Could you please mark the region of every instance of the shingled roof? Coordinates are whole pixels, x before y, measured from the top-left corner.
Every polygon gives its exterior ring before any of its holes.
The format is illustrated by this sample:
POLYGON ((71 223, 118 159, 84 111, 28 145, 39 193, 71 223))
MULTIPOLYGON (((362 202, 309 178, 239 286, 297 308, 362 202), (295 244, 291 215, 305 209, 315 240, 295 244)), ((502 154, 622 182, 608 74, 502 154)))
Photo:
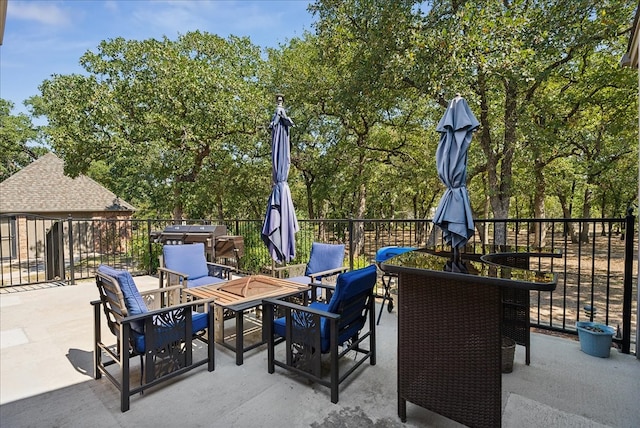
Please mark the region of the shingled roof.
POLYGON ((64 162, 53 153, 48 153, 0 183, 0 213, 58 213, 117 211, 134 211, 135 207, 119 198, 113 193, 92 179, 83 175, 73 178, 63 175, 64 162))

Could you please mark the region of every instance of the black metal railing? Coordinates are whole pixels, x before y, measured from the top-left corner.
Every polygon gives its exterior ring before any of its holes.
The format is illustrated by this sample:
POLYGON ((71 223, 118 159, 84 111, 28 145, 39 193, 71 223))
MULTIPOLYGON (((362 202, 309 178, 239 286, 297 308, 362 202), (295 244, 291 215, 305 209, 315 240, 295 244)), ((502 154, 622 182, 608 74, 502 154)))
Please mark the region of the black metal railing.
MULTIPOLYGON (((467 245, 482 248, 502 245, 533 249, 541 247, 561 253, 561 258, 536 258, 531 261, 531 269, 550 271, 558 273, 558 286, 553 293, 534 292, 531 297, 531 322, 534 327, 575 334, 575 322, 583 320, 594 320, 615 327, 621 333, 614 339, 627 353, 637 324, 633 298, 637 293, 634 272, 638 272, 637 257, 633 252, 638 248, 634 217, 630 214, 621 219, 476 219, 476 232, 467 245)), ((2 287, 51 282, 72 283, 79 279, 93 277, 98 266, 103 263, 139 274, 155 274, 162 246, 150 239, 151 232, 161 230, 174 222, 166 219, 60 219, 26 215, 0 215, 0 281, 2 287)), ((300 230, 296 236, 296 258, 290 263, 305 263, 308 259, 312 241, 345 243, 350 268, 361 267, 374 261, 376 252, 380 247, 393 245, 418 247, 442 245, 442 234, 429 220, 399 219, 324 219, 320 220, 299 220, 300 230)), ((238 267, 245 273, 267 272, 274 266, 260 235, 263 220, 187 220, 181 224, 225 224, 229 234, 243 236, 245 251, 238 267)))

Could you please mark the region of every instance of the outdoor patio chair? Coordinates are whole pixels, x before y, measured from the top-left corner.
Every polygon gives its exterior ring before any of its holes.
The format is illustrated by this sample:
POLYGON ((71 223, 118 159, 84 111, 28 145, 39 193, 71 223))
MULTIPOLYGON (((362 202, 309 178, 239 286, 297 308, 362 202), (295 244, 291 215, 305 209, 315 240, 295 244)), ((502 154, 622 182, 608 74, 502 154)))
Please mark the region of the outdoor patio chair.
POLYGON ((171 378, 204 364, 208 364, 208 371, 214 371, 214 336, 213 317, 212 300, 196 302, 201 306, 206 304, 208 312, 194 312, 195 303, 183 304, 160 308, 161 302, 172 300, 160 296, 181 291, 181 286, 167 287, 144 292, 139 292, 130 273, 101 264, 96 274, 96 281, 100 294, 100 300, 90 302, 94 308, 94 377, 99 380, 104 374, 120 391, 122 412, 129 410, 131 396, 171 378), (132 386, 130 358, 140 355, 140 386, 132 386), (106 316, 106 322, 111 332, 116 338, 116 345, 108 345, 103 342, 101 306, 106 316), (108 370, 113 363, 119 366, 119 370, 108 370), (203 346, 195 347, 199 343, 206 343, 206 353, 203 346))
MULTIPOLYGON (((314 242, 312 244, 309 262, 300 264, 278 267, 274 268, 274 276, 303 284, 317 284, 321 283, 330 284, 335 284, 336 279, 339 274, 347 271, 349 267, 343 266, 344 260, 345 244, 329 244, 314 242)), ((317 288, 319 298, 323 288, 317 288)), ((328 291, 327 301, 330 297, 330 288, 328 291)))
POLYGON ((275 299, 264 299, 263 304, 265 320, 264 325, 268 342, 268 372, 273 374, 277 365, 331 389, 331 401, 337 404, 339 386, 346 378, 368 359, 371 365, 376 365, 375 318, 375 298, 373 292, 377 277, 375 264, 368 267, 340 274, 332 297, 329 303, 312 302, 308 307, 275 299), (322 354, 329 354, 330 372, 328 378, 322 374, 322 354), (285 343, 283 359, 276 356, 276 346, 285 343), (277 312, 285 315, 269 323, 277 312), (354 353, 353 358, 340 359, 349 353, 354 353), (368 349, 360 346, 368 339, 368 349))
POLYGON ((320 282, 324 278, 337 275, 347 271, 347 267, 343 266, 344 260, 345 244, 329 244, 313 242, 308 263, 283 266, 274 268, 275 276, 299 283, 308 284, 312 282, 320 282))
POLYGON ((159 275, 160 287, 175 285, 181 285, 186 288, 223 283, 231 278, 231 273, 236 270, 230 266, 209 262, 206 260, 204 243, 195 243, 193 244, 169 245, 163 245, 163 254, 161 266, 159 269, 159 275))

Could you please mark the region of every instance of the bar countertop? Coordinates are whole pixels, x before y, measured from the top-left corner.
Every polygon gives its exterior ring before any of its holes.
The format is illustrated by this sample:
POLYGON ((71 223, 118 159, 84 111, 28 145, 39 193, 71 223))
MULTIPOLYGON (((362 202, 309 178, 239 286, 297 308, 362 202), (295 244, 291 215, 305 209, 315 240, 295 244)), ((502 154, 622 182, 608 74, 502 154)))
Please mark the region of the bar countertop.
MULTIPOLYGON (((554 291, 557 284, 557 274, 550 272, 545 272, 511 267, 498 264, 500 253, 494 253, 480 259, 473 260, 462 255, 463 264, 468 272, 462 272, 455 268, 451 269, 451 258, 444 255, 439 255, 426 249, 420 249, 395 256, 381 263, 381 269, 387 272, 399 274, 401 273, 428 274, 435 277, 450 278, 454 276, 460 279, 467 278, 474 283, 513 288, 544 291, 554 291)), ((526 255, 526 253, 519 253, 519 255, 526 255)))

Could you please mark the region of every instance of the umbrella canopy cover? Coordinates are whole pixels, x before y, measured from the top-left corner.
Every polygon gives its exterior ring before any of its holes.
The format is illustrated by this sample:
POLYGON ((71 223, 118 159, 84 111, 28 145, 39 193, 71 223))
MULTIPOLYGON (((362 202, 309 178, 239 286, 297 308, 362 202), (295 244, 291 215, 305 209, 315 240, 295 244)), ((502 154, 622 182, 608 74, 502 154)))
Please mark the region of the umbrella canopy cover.
POLYGON ((262 238, 270 253, 273 260, 281 263, 291 261, 295 256, 295 234, 299 228, 289 187, 287 182, 290 168, 290 150, 289 129, 293 124, 292 120, 286 116, 286 112, 282 104, 282 98, 279 97, 277 108, 270 125, 271 133, 272 159, 272 190, 268 203, 265 219, 262 230, 262 238))
POLYGON ((471 142, 473 131, 477 129, 480 125, 464 98, 457 96, 450 103, 444 115, 438 124, 436 130, 441 134, 436 154, 436 164, 439 178, 447 187, 438 205, 433 221, 437 225, 442 228, 445 241, 455 249, 465 245, 474 232, 474 225, 469 198, 466 186, 467 168, 467 152, 471 142))

